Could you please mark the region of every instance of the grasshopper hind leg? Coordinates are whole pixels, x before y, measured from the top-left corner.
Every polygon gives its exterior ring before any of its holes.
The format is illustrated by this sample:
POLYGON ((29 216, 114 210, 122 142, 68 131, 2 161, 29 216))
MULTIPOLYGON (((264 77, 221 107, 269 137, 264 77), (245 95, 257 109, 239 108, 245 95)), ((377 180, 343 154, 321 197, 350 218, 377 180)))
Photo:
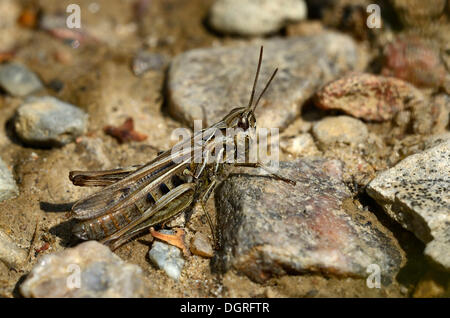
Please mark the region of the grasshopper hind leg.
POLYGON ((205 191, 201 197, 200 201, 202 209, 207 219, 208 224, 210 228, 212 237, 213 239, 213 245, 216 250, 220 247, 218 239, 216 234, 217 230, 215 225, 214 224, 210 214, 208 212, 206 208, 206 204, 211 195, 214 191, 218 184, 216 180, 214 178, 211 183, 205 191))

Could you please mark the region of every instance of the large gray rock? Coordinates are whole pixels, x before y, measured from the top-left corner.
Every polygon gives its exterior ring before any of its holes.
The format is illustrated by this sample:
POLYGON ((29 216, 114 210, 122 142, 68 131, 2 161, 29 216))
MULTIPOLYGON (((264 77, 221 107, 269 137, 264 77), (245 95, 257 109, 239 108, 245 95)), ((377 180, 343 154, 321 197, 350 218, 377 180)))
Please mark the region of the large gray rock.
POLYGON ((19 191, 16 183, 11 173, 1 158, 0 159, 0 202, 14 197, 18 195, 19 191))
POLYGON ((262 177, 260 171, 247 169, 243 174, 230 175, 219 189, 216 196, 218 211, 218 226, 222 248, 214 259, 214 268, 223 271, 233 268, 245 274, 255 281, 261 282, 275 275, 294 274, 309 272, 319 272, 341 276, 368 277, 367 269, 372 264, 378 265, 381 271, 381 280, 385 285, 390 283, 402 264, 402 253, 392 235, 385 230, 370 212, 360 210, 352 203, 351 194, 342 181, 342 164, 336 160, 304 158, 293 162, 281 162, 279 174, 297 181, 295 186, 267 177, 262 177))
POLYGON ((446 269, 450 271, 450 140, 448 139, 420 153, 407 157, 394 167, 383 172, 370 182, 367 188, 367 193, 377 201, 391 217, 405 228, 411 231, 426 244, 425 254, 446 269))
POLYGON ((314 92, 321 85, 356 67, 359 62, 356 45, 350 37, 335 33, 323 33, 315 36, 267 40, 258 44, 251 44, 234 47, 226 47, 190 50, 176 57, 171 64, 168 81, 169 107, 172 115, 192 126, 194 120, 206 120, 208 125, 219 121, 234 107, 247 105, 249 100, 258 61, 259 45, 264 44, 264 56, 257 91, 257 95, 261 91, 275 68, 279 68, 278 73, 256 110, 256 115, 259 127, 278 127, 283 128, 292 121, 301 112, 301 106, 314 92))
POLYGON ((126 263, 113 253, 105 246, 95 241, 89 241, 60 252, 43 256, 34 267, 20 288, 21 293, 26 297, 34 297, 38 298, 45 297, 66 297, 70 298, 87 297, 143 297, 148 296, 148 290, 142 271, 137 265, 126 263))
POLYGON ((18 108, 15 120, 15 129, 17 134, 25 143, 38 146, 60 146, 70 142, 87 131, 88 116, 84 111, 73 105, 64 102, 50 96, 43 97, 34 97, 30 98, 18 108))
POLYGON ((39 90, 43 88, 42 84, 38 77, 24 66, 20 64, 14 63, 9 63, 4 65, 0 65, 0 85, 5 91, 14 96, 25 96, 39 90))
POLYGON ((303 0, 248 0, 244 1, 240 0, 217 0, 211 8, 209 16, 209 22, 212 27, 218 31, 223 33, 236 34, 247 36, 259 35, 276 32, 290 22, 294 22, 302 20, 307 16, 307 9, 303 0))

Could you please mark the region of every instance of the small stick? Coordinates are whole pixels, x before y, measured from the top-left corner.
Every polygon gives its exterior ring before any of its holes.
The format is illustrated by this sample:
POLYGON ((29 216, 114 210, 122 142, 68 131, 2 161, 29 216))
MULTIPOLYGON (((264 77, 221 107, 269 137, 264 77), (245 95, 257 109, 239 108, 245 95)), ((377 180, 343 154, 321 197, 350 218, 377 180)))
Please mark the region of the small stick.
POLYGON ((28 262, 31 258, 31 256, 33 249, 34 245, 35 246, 37 240, 38 226, 39 228, 40 218, 39 214, 36 218, 36 223, 35 228, 30 245, 28 253, 27 260, 28 262))

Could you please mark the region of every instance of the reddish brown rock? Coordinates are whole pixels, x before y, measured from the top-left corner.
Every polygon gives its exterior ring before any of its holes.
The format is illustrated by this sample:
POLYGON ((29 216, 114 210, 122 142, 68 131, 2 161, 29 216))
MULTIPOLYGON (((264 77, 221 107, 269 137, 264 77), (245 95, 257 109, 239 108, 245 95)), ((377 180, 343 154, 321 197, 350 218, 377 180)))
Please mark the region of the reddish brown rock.
POLYGON ((372 121, 383 121, 392 119, 397 112, 409 107, 415 103, 421 103, 424 98, 421 92, 411 85, 401 80, 391 77, 378 76, 364 73, 352 73, 326 85, 315 94, 314 101, 316 106, 322 109, 329 110, 339 110, 352 116, 372 121))
POLYGON ((439 49, 422 39, 415 37, 407 37, 409 38, 399 39, 387 45, 384 51, 384 62, 382 74, 386 76, 393 76, 402 79, 420 87, 441 87, 445 85, 447 74, 445 66, 440 56, 439 49))

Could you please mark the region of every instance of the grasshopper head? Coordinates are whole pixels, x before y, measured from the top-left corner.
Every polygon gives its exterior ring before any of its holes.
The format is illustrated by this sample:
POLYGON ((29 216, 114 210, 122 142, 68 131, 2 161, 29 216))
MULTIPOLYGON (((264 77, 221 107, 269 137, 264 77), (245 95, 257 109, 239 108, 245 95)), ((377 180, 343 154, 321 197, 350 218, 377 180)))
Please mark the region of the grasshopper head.
POLYGON ((269 86, 271 82, 277 73, 278 69, 276 69, 270 78, 265 87, 259 96, 254 105, 252 105, 253 100, 255 92, 255 88, 257 83, 261 65, 262 61, 263 52, 263 48, 261 45, 259 60, 256 73, 251 95, 249 103, 247 107, 242 107, 234 108, 224 119, 228 127, 239 128, 246 131, 250 128, 256 128, 256 118, 254 112, 261 98, 269 86))
POLYGON ((253 110, 246 107, 239 107, 233 109, 223 120, 227 125, 227 127, 234 128, 239 128, 245 131, 251 128, 256 128, 256 119, 253 110))

